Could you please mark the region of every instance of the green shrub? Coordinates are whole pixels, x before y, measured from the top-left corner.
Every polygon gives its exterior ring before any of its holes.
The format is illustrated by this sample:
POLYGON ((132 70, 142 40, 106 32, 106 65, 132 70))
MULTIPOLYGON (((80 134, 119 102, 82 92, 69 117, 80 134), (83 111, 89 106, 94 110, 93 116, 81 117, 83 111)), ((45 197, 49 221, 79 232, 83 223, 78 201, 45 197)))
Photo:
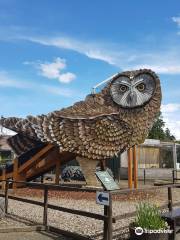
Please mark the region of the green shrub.
POLYGON ((137 212, 137 216, 135 220, 135 225, 136 227, 140 227, 144 229, 151 230, 167 229, 168 226, 166 221, 163 220, 160 215, 160 212, 157 206, 149 204, 150 203, 145 202, 144 203, 140 203, 136 208, 137 212))

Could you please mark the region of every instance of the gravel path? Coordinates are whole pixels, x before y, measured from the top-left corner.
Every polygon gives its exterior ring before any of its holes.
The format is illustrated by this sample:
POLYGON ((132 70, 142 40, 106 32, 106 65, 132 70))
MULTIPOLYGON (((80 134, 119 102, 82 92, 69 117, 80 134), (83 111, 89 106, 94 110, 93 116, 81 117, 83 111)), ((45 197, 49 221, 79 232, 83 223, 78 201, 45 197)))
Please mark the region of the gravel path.
MULTIPOLYGON (((72 214, 57 211, 49 209, 48 212, 48 224, 68 231, 75 232, 84 236, 90 236, 97 240, 99 235, 101 239, 103 227, 103 222, 98 220, 93 219, 72 214)), ((23 218, 26 218, 30 220, 39 224, 42 224, 43 214, 43 208, 41 207, 16 201, 12 200, 9 200, 9 208, 8 210, 9 214, 17 215, 23 218)), ((50 203, 52 204, 75 209, 83 210, 96 213, 103 214, 103 208, 101 205, 97 205, 95 201, 80 200, 64 199, 54 200, 56 199, 51 199, 50 203)), ((128 202, 122 202, 121 204, 117 201, 113 203, 113 215, 122 214, 125 212, 135 211, 135 203, 131 204, 128 202)), ((128 220, 124 221, 118 221, 117 224, 114 224, 114 228, 122 227, 128 224, 129 222, 128 220)), ((40 199, 35 199, 38 200, 40 199)))
MULTIPOLYGON (((84 236, 91 236, 92 239, 102 239, 103 222, 98 220, 93 219, 72 214, 66 213, 48 209, 48 224, 59 228, 80 234, 84 236)), ((49 199, 49 203, 59 206, 75 209, 83 210, 95 213, 103 214, 103 206, 96 204, 95 200, 95 196, 90 195, 89 199, 79 199, 79 196, 73 200, 71 196, 64 198, 55 195, 49 199)), ((23 218, 29 219, 31 221, 42 225, 43 213, 43 209, 42 207, 20 202, 12 200, 9 200, 9 207, 8 212, 11 214, 17 215, 23 218)), ((132 212, 136 211, 136 205, 143 199, 143 195, 138 195, 125 195, 119 199, 113 201, 113 214, 114 216, 132 212)), ((148 192, 145 196, 144 199, 160 206, 167 203, 167 189, 160 189, 162 190, 148 192)), ((118 229, 128 225, 134 218, 127 218, 119 221, 115 224, 113 226, 115 233, 119 233, 118 229)), ((174 189, 173 192, 173 202, 180 201, 180 189, 174 189)), ((42 197, 35 197, 33 193, 33 197, 27 197, 28 199, 32 199, 42 201, 42 197)))

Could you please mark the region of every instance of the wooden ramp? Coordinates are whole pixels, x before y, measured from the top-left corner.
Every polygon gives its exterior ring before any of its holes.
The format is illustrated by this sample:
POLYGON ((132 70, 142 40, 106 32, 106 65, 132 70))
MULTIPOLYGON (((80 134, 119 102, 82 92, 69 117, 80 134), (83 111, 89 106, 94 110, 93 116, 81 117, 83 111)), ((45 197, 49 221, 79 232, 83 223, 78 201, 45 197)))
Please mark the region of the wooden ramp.
MULTIPOLYGON (((9 168, 3 169, 0 175, 0 180, 12 179, 15 181, 31 181, 36 178, 43 175, 45 173, 46 173, 55 168, 55 183, 59 185, 60 166, 66 162, 74 159, 75 157, 74 155, 68 152, 59 153, 59 148, 51 144, 48 144, 37 151, 31 156, 28 159, 28 154, 23 162, 20 158, 14 158, 13 163, 9 168)), ((17 183, 13 183, 13 188, 17 188, 17 183)), ((4 188, 3 184, 1 188, 4 188)), ((20 186, 19 183, 18 186, 20 186)))

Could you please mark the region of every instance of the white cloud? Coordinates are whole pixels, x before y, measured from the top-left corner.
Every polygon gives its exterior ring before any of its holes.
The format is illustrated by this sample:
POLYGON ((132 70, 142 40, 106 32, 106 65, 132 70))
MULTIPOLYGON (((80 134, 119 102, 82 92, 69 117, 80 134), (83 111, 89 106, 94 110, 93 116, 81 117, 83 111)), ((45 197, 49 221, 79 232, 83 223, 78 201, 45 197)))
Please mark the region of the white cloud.
POLYGON ((68 83, 75 79, 76 77, 76 75, 72 73, 68 72, 67 73, 61 74, 60 74, 58 78, 60 82, 67 83, 68 83))
POLYGON ((110 55, 111 54, 105 52, 103 48, 101 48, 99 44, 97 44, 90 42, 86 42, 77 40, 72 38, 64 37, 56 37, 52 38, 42 37, 35 37, 23 36, 21 38, 26 40, 44 45, 51 46, 75 51, 85 55, 90 58, 95 59, 101 60, 109 63, 110 64, 114 64, 114 57, 110 55))
POLYGON ((123 48, 116 44, 112 44, 102 43, 97 41, 96 43, 92 42, 83 41, 68 37, 64 38, 60 37, 35 37, 23 36, 22 39, 43 45, 50 46, 75 51, 88 57, 88 58, 100 60, 112 65, 118 66, 121 70, 143 68, 150 68, 158 73, 173 74, 180 74, 180 57, 179 59, 180 51, 180 46, 166 46, 163 50, 157 49, 156 51, 148 50, 150 51, 145 51, 140 48, 139 50, 127 47, 127 48, 123 47, 123 48))
POLYGON ((175 136, 177 140, 180 140, 180 104, 178 103, 170 103, 161 106, 161 110, 162 112, 163 118, 166 124, 166 127, 168 127, 173 135, 175 136))
POLYGON ((56 79, 63 83, 69 83, 76 78, 76 75, 73 73, 69 72, 63 73, 62 71, 66 69, 67 65, 66 64, 66 60, 58 57, 52 62, 47 62, 43 63, 39 61, 35 62, 29 62, 27 61, 23 63, 27 65, 30 64, 34 66, 39 70, 39 74, 47 78, 52 79, 56 79))
POLYGON ((159 65, 148 65, 144 64, 133 66, 132 69, 137 69, 144 68, 151 69, 156 72, 158 73, 169 74, 180 74, 180 65, 176 65, 176 64, 172 66, 172 65, 163 64, 159 63, 159 65))
POLYGON ((60 72, 62 70, 66 68, 65 60, 60 58, 56 58, 54 62, 50 63, 40 63, 39 62, 38 67, 41 71, 41 75, 46 77, 49 78, 59 78, 60 72))
POLYGON ((162 112, 165 113, 173 113, 179 111, 180 111, 180 104, 178 103, 168 103, 170 104, 162 105, 161 108, 162 112))
POLYGON ((31 85, 31 84, 26 82, 20 81, 15 79, 10 76, 9 75, 6 71, 0 71, 0 87, 16 88, 21 89, 29 88, 31 85))
POLYGON ((179 28, 180 26, 180 17, 172 17, 173 22, 175 22, 178 26, 179 28))
POLYGON ((65 97, 74 97, 78 95, 79 96, 75 91, 69 88, 58 87, 54 86, 46 85, 42 85, 42 89, 49 93, 56 95, 62 96, 65 97))
MULTIPOLYGON (((31 91, 39 91, 40 88, 43 91, 56 95, 67 97, 72 97, 77 96, 76 92, 72 89, 68 88, 58 87, 51 85, 39 84, 35 83, 27 82, 20 80, 13 79, 6 71, 0 71, 0 87, 20 89, 28 89, 31 91)), ((61 81, 66 82, 70 81, 68 80, 72 78, 73 78, 73 73, 71 77, 71 73, 64 73, 66 74, 61 74, 61 81)), ((30 64, 29 61, 28 64, 30 64)))
MULTIPOLYGON (((72 37, 56 36, 47 36, 31 34, 27 30, 16 26, 12 28, 7 29, 7 26, 4 30, 0 29, 0 39, 4 41, 19 41, 23 40, 47 46, 57 47, 58 48, 65 49, 77 52, 86 56, 89 58, 94 59, 100 60, 112 65, 116 66, 122 70, 130 69, 141 68, 145 67, 150 68, 158 73, 171 74, 180 74, 180 47, 179 43, 175 43, 171 39, 167 40, 156 39, 158 47, 153 49, 148 47, 151 42, 146 42, 146 40, 139 40, 139 44, 137 43, 135 48, 125 44, 124 43, 122 47, 122 42, 115 43, 111 43, 102 41, 98 41, 98 39, 89 40, 85 40, 77 39, 72 37)), ((53 71, 49 72, 46 68, 43 73, 48 77, 50 77, 51 73, 53 77, 57 76, 57 71, 53 71)), ((180 17, 175 16, 170 19, 180 27, 180 17)), ((68 82, 67 77, 64 81, 68 82)), ((72 74, 71 77, 69 81, 73 80, 72 79, 72 74)), ((62 79, 55 77, 60 81, 62 79)), ((146 35, 144 39, 147 39, 146 35)))
POLYGON ((162 115, 164 116, 164 120, 166 124, 166 128, 167 127, 169 128, 171 133, 174 135, 177 140, 180 140, 180 118, 179 118, 175 115, 167 115, 169 116, 165 115, 166 116, 162 115))

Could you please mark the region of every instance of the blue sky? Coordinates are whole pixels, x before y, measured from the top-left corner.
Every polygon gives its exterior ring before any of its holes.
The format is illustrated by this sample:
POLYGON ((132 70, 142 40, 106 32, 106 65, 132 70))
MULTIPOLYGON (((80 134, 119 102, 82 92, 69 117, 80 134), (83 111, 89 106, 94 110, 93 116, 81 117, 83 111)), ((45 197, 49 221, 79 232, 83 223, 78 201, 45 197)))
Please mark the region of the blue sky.
POLYGON ((0 99, 1 109, 0 114, 4 116, 23 116, 45 113, 68 106, 79 100, 83 99, 91 90, 93 86, 117 72, 129 69, 137 69, 141 67, 151 68, 159 74, 161 80, 163 93, 162 112, 167 125, 176 136, 180 140, 180 36, 180 1, 176 0, 157 1, 153 0, 149 1, 139 0, 135 1, 105 0, 92 1, 78 0, 33 0, 29 1, 19 0, 0 0, 0 99))

